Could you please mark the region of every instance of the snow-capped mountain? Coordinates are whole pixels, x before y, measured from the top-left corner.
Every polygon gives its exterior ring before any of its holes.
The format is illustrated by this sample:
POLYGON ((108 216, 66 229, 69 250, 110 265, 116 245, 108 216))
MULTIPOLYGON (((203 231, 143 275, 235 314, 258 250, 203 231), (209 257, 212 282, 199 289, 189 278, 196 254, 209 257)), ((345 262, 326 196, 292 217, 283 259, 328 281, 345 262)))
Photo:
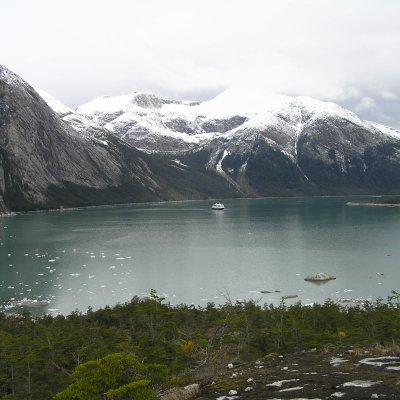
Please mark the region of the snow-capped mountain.
POLYGON ((360 119, 357 115, 334 104, 303 97, 292 97, 235 89, 228 90, 211 100, 202 103, 166 100, 153 95, 137 93, 122 96, 98 98, 73 110, 45 93, 39 95, 27 82, 0 65, 0 210, 27 210, 70 206, 142 201, 259 196, 400 193, 400 134, 397 130, 360 119))
POLYGON ((235 88, 225 91, 213 99, 201 103, 166 100, 150 94, 136 93, 116 97, 106 96, 97 98, 68 113, 61 107, 60 117, 83 135, 89 136, 100 128, 112 133, 122 140, 143 151, 179 160, 186 165, 196 162, 196 167, 215 171, 237 190, 248 195, 365 193, 391 191, 400 186, 400 152, 400 131, 360 119, 356 114, 331 102, 325 102, 302 96, 293 97, 235 88), (385 151, 391 148, 390 155, 385 151))
MULTIPOLYGON (((284 150, 291 154, 296 155, 296 144, 302 134, 306 133, 307 127, 317 119, 335 118, 343 120, 373 132, 387 134, 388 130, 385 127, 362 120, 354 113, 330 102, 324 102, 305 97, 293 97, 239 89, 229 89, 211 100, 200 103, 166 100, 150 94, 136 93, 114 97, 104 96, 82 105, 73 111, 48 95, 44 97, 48 103, 65 121, 73 123, 75 127, 85 134, 88 126, 97 126, 107 129, 125 141, 146 152, 176 152, 197 148, 218 138, 229 138, 247 135, 252 132, 258 132, 279 146, 284 146, 284 150), (166 137, 169 143, 165 144, 166 137)), ((400 132, 393 130, 391 135, 400 137, 400 132)))

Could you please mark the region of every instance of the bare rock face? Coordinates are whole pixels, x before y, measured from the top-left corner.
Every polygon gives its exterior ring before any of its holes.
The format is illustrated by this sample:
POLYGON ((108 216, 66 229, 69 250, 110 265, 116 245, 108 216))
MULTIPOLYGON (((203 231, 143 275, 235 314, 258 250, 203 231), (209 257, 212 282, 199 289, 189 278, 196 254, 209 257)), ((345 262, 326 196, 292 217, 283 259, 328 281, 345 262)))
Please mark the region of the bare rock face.
MULTIPOLYGON (((97 202, 88 191, 106 192, 113 189, 118 190, 121 185, 123 157, 118 159, 118 148, 114 141, 109 141, 83 138, 57 116, 31 87, 7 69, 1 68, 0 73, 0 189, 6 205, 13 210, 20 210, 55 207, 62 205, 79 205, 97 202), (68 187, 78 189, 76 195, 63 198, 62 192, 69 191, 68 187)), ((147 177, 145 173, 138 171, 144 181, 147 177)), ((150 184, 151 189, 156 190, 156 185, 150 184)))

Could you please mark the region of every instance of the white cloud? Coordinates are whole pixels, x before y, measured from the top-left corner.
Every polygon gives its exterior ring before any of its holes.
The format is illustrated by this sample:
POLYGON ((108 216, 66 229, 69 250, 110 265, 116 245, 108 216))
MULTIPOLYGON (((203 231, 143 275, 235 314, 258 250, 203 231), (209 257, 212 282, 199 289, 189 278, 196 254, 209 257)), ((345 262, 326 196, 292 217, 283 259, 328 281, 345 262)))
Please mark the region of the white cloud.
MULTIPOLYGON (((59 1, 49 0, 3 0, 0 49, 1 63, 14 70, 36 87, 40 87, 73 107, 101 94, 119 94, 137 90, 151 91, 167 97, 201 99, 209 97, 228 87, 241 86, 261 87, 276 92, 317 97, 359 106, 358 110, 367 117, 372 108, 362 104, 364 96, 373 99, 377 110, 388 102, 398 102, 400 97, 400 76, 397 69, 400 64, 400 26, 397 19, 400 14, 400 2, 396 0, 377 1, 373 0, 260 0, 242 1, 204 0, 200 1, 174 0, 112 0, 59 1)), ((400 126, 399 116, 388 105, 387 111, 400 126)))
POLYGON ((370 97, 364 96, 361 100, 356 106, 356 111, 360 112, 372 110, 376 109, 376 104, 374 100, 370 97))
POLYGON ((382 91, 380 94, 382 98, 389 100, 398 100, 399 98, 399 96, 397 94, 390 91, 382 91))

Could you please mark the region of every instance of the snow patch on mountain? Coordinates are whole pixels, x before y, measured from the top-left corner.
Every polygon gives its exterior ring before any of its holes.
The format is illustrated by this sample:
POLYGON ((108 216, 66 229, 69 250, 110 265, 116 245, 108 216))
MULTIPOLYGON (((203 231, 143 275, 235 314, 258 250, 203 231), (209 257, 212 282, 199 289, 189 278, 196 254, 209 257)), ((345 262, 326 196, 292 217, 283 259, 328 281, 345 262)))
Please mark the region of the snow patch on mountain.
POLYGON ((21 77, 14 73, 3 65, 0 65, 0 81, 4 81, 6 84, 14 86, 18 86, 23 85, 21 86, 27 87, 29 86, 21 77))
POLYGON ((368 124, 377 129, 377 130, 385 135, 398 139, 400 139, 400 131, 394 128, 390 127, 380 124, 370 121, 366 121, 368 124))
POLYGON ((239 185, 235 182, 235 180, 230 177, 224 170, 222 167, 222 164, 225 158, 229 155, 230 155, 229 151, 225 150, 224 150, 222 155, 215 166, 215 168, 216 172, 220 175, 234 187, 238 190, 240 190, 240 189, 239 185))
POLYGON ((44 91, 39 89, 35 89, 38 94, 42 97, 49 106, 51 108, 61 117, 64 117, 70 114, 72 114, 76 112, 72 109, 63 104, 63 103, 44 91))
POLYGON ((203 102, 197 106, 197 109, 200 114, 211 116, 225 117, 233 115, 241 115, 245 114, 252 115, 280 109, 286 105, 291 101, 292 97, 257 90, 238 88, 230 88, 208 101, 203 102))

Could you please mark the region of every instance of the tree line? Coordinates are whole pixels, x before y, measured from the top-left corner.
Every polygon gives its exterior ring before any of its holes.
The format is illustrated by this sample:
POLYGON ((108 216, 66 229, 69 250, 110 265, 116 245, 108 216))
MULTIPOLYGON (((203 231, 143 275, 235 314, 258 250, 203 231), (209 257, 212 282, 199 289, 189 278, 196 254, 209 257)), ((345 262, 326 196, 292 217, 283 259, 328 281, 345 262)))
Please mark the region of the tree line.
POLYGON ((127 303, 95 310, 89 309, 86 313, 74 312, 66 316, 43 315, 34 317, 27 312, 16 315, 0 314, 0 398, 5 399, 53 399, 60 400, 131 399, 152 400, 165 388, 211 377, 215 371, 230 362, 243 362, 262 358, 271 353, 287 353, 316 347, 333 346, 366 345, 378 343, 390 345, 397 344, 400 338, 400 294, 393 291, 386 301, 381 300, 350 306, 342 306, 329 300, 324 303, 305 306, 300 303, 288 305, 283 302, 278 306, 258 303, 254 301, 234 302, 227 300, 226 304, 220 306, 210 303, 203 307, 184 305, 170 306, 153 290, 150 297, 146 299, 135 297, 127 303))

